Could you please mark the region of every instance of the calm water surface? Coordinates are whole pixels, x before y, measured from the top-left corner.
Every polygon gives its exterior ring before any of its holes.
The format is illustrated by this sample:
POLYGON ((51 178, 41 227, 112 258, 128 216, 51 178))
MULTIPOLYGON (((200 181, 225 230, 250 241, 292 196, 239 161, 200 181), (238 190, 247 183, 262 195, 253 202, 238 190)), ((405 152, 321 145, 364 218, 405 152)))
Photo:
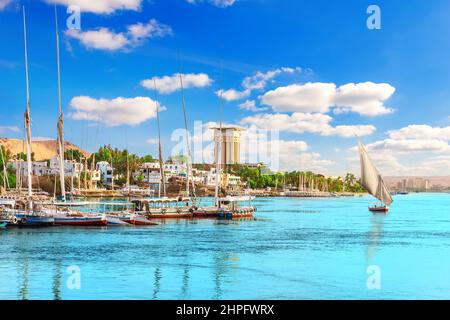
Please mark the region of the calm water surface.
POLYGON ((57 227, 41 229, 9 229, 0 231, 0 299, 379 299, 450 298, 450 194, 412 194, 397 196, 388 216, 373 216, 366 208, 372 200, 367 197, 323 199, 261 198, 253 203, 259 208, 254 220, 239 221, 189 220, 167 221, 156 227, 126 227, 80 228, 57 227), (381 290, 367 290, 367 266, 378 265, 381 271, 381 290), (67 285, 70 276, 67 267, 79 266, 81 285, 80 289, 69 289, 67 285))

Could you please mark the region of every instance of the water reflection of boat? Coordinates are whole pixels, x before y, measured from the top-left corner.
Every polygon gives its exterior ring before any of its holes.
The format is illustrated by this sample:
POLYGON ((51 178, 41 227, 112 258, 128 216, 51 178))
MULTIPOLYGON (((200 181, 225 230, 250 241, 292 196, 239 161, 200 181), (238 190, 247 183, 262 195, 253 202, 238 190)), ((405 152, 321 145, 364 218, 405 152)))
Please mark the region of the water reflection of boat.
POLYGON ((371 229, 368 233, 367 241, 366 258, 368 264, 370 264, 373 262, 371 260, 374 258, 378 248, 383 235, 383 232, 385 215, 373 215, 371 223, 372 224, 371 229))

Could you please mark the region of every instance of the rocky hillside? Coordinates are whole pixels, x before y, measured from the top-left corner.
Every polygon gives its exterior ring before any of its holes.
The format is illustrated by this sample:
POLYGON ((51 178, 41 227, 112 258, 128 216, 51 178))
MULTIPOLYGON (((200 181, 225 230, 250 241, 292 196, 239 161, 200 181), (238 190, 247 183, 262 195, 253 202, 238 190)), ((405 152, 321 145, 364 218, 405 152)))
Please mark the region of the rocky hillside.
MULTIPOLYGON (((39 161, 49 159, 57 154, 57 148, 58 148, 56 140, 42 140, 37 141, 32 141, 32 151, 35 155, 35 160, 39 161)), ((14 139, 6 138, 0 138, 0 144, 8 150, 10 150, 13 155, 26 151, 26 146, 23 140, 14 139)), ((65 143, 65 150, 78 150, 82 152, 86 156, 90 156, 90 153, 67 141, 65 143)))

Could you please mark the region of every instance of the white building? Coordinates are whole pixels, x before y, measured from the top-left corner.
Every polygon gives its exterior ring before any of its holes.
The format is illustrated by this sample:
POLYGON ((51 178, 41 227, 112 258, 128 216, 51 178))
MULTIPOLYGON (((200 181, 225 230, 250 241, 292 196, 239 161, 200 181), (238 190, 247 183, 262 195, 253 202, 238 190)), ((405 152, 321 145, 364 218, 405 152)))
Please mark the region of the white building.
POLYGON ((241 132, 244 129, 236 126, 223 126, 222 128, 218 127, 213 127, 214 131, 214 139, 215 143, 214 152, 215 158, 216 160, 220 142, 220 150, 221 158, 220 163, 228 165, 229 164, 239 164, 241 155, 240 154, 240 148, 241 132))
POLYGON ((212 168, 208 171, 204 171, 203 174, 203 184, 207 186, 215 186, 216 182, 216 168, 212 168))
MULTIPOLYGON (((42 176, 47 174, 48 170, 48 165, 46 161, 33 161, 32 164, 32 175, 38 176, 42 176)), ((19 174, 23 176, 27 175, 28 170, 27 163, 26 161, 22 160, 12 160, 11 163, 12 168, 19 174)))
MULTIPOLYGON (((159 184, 161 180, 160 173, 160 167, 159 162, 148 162, 140 165, 139 169, 134 172, 133 173, 133 178, 136 180, 140 176, 144 177, 143 178, 143 182, 146 182, 152 184, 159 184)), ((169 180, 169 179, 172 175, 170 172, 165 172, 165 178, 167 184, 169 180)))
POLYGON ((112 184, 113 180, 113 168, 108 162, 104 161, 99 161, 101 162, 97 162, 96 166, 96 170, 101 172, 100 173, 101 181, 105 184, 112 184))
MULTIPOLYGON (((78 178, 83 171, 84 167, 82 163, 79 163, 74 160, 66 160, 68 159, 64 160, 64 168, 65 176, 78 178)), ((50 163, 47 173, 48 175, 52 175, 59 174, 59 160, 57 156, 51 158, 49 163, 50 163)))
MULTIPOLYGON (((163 164, 164 168, 164 172, 170 174, 178 176, 186 176, 187 168, 187 167, 186 163, 182 162, 184 163, 165 163, 163 164)), ((159 168, 159 163, 158 166, 159 168)))

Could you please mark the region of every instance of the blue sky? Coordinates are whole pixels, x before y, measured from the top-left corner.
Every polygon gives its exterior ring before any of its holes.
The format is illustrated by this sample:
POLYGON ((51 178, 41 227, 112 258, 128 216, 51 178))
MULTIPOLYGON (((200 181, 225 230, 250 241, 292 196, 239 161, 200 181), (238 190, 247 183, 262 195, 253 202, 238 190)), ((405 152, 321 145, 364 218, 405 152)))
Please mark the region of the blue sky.
POLYGON ((71 0, 24 1, 0 0, 0 136, 24 138, 23 117, 25 98, 21 5, 27 10, 32 128, 33 137, 56 137, 57 93, 53 1, 58 3, 61 45, 62 98, 65 115, 65 139, 91 151, 101 144, 125 147, 139 154, 156 153, 156 137, 155 100, 163 107, 160 113, 165 154, 169 155, 178 142, 170 140, 175 129, 183 127, 182 102, 177 73, 182 73, 186 83, 185 93, 190 128, 195 120, 204 123, 219 121, 219 90, 224 90, 223 118, 225 122, 259 130, 279 129, 280 169, 309 168, 329 174, 342 174, 347 171, 358 171, 357 156, 352 148, 358 135, 367 144, 375 161, 386 174, 450 174, 450 58, 450 42, 446 39, 450 29, 450 3, 445 0, 403 2, 395 1, 203 0, 103 0, 99 1, 71 0), (66 24, 68 3, 81 6, 81 30, 68 30, 66 24), (367 7, 375 3, 381 10, 381 30, 369 30, 366 25, 367 7), (157 95, 153 89, 153 76, 157 82, 157 95))

